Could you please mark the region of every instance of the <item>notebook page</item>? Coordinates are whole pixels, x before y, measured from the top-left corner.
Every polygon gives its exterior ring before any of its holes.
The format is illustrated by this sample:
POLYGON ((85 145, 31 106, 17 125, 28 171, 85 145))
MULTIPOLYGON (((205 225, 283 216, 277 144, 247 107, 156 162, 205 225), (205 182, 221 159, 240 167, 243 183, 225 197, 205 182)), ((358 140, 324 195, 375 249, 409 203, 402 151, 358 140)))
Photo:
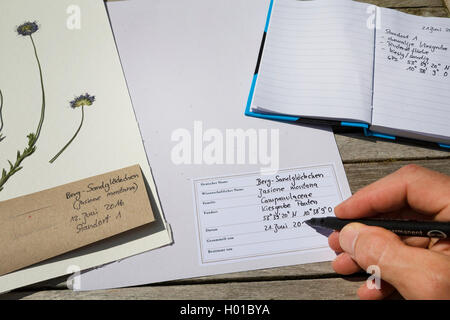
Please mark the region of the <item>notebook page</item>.
POLYGON ((274 5, 260 67, 253 104, 257 109, 278 113, 308 117, 346 119, 371 123, 371 109, 373 70, 374 30, 366 26, 371 14, 367 12, 369 5, 345 0, 322 0, 314 1, 276 0, 274 5))
POLYGON ((388 9, 381 9, 381 23, 376 33, 376 46, 373 111, 373 125, 386 128, 397 129, 404 131, 424 133, 428 135, 428 140, 442 142, 450 139, 450 109, 449 105, 450 97, 450 20, 446 18, 429 18, 410 15, 388 9))

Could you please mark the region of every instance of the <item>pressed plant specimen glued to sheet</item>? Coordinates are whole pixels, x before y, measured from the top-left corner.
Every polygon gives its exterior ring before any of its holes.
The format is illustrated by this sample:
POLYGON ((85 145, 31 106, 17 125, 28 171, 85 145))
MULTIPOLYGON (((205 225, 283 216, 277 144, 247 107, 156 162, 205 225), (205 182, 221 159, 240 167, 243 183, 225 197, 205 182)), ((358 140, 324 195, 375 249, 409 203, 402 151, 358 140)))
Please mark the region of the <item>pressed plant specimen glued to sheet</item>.
MULTIPOLYGON (((0 2, 0 233, 11 235, 12 241, 4 241, 16 259, 26 257, 31 259, 32 253, 14 249, 17 244, 32 240, 27 236, 43 232, 42 242, 32 241, 36 248, 52 250, 51 235, 55 235, 55 223, 69 213, 59 204, 72 201, 75 215, 91 215, 93 220, 88 228, 73 217, 67 224, 76 223, 80 230, 89 230, 78 235, 80 239, 101 231, 100 225, 113 219, 124 224, 135 216, 141 204, 151 204, 155 222, 144 224, 138 231, 122 232, 113 238, 95 237, 89 239, 103 239, 100 244, 87 241, 80 241, 91 246, 66 253, 43 263, 0 276, 0 292, 63 275, 73 264, 83 270, 166 245, 172 242, 162 211, 136 119, 109 21, 103 0, 16 0, 0 2), (120 188, 116 181, 126 180, 131 184, 130 178, 111 178, 110 197, 103 186, 87 186, 81 190, 72 190, 77 181, 87 181, 93 177, 137 166, 146 182, 147 196, 143 201, 132 197, 124 203, 123 192, 136 189, 126 187, 120 188), (108 201, 106 209, 99 205, 95 207, 97 199, 90 190, 102 191, 101 200, 108 201), (12 216, 20 220, 6 231, 5 222, 12 216), (109 211, 104 220, 100 219, 101 208, 109 211), (9 205, 11 203, 27 203, 26 208, 9 205), (59 195, 48 191, 62 189, 66 190, 59 195), (27 202, 21 201, 31 196, 35 200, 27 202), (94 209, 88 211, 88 204, 94 204, 94 209), (121 197, 113 202, 111 197, 121 197)), ((41 256, 51 257, 53 253, 41 256)))
POLYGON ((2 44, 0 61, 0 201, 36 192, 139 163, 144 167, 148 166, 145 153, 110 28, 102 2, 82 0, 72 1, 26 0, 0 2, 0 40, 2 44))

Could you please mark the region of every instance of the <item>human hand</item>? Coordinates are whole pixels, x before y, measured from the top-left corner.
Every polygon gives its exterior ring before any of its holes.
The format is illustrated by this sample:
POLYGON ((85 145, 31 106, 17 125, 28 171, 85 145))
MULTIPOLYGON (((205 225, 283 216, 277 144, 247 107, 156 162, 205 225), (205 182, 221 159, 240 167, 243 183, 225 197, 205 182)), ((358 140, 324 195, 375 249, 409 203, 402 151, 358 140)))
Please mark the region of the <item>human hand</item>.
MULTIPOLYGON (((358 290, 359 297, 363 299, 381 299, 391 295, 396 289, 405 299, 450 299, 450 239, 441 240, 415 237, 400 237, 383 228, 366 226, 358 223, 351 223, 340 231, 332 233, 329 238, 329 244, 332 249, 340 253, 331 265, 338 274, 348 275, 366 269, 372 265, 376 265, 380 268, 382 281, 380 290, 369 289, 364 283, 358 290)), ((335 208, 335 213, 338 218, 349 219, 375 217, 395 219, 430 220, 450 222, 450 177, 415 165, 409 165, 362 189, 335 208)))

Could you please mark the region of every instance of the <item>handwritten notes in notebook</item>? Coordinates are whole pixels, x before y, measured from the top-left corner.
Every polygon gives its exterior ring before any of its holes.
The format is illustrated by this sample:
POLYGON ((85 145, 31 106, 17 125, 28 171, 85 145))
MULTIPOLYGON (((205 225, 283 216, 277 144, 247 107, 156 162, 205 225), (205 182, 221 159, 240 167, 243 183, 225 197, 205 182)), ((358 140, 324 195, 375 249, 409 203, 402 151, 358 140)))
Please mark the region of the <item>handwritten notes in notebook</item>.
POLYGON ((344 0, 318 0, 312 1, 276 0, 269 18, 267 31, 253 93, 251 110, 258 113, 291 115, 295 117, 368 123, 373 131, 433 142, 450 144, 450 109, 447 102, 450 96, 450 20, 446 18, 433 18, 410 15, 395 10, 376 7, 370 4, 344 0))
MULTIPOLYGON (((445 45, 440 42, 431 43, 421 37, 407 33, 396 32, 388 28, 382 31, 380 44, 385 44, 381 50, 386 52, 386 59, 404 67, 403 69, 416 73, 438 77, 447 78, 450 74, 450 61, 445 61, 441 62, 441 58, 445 53, 449 52, 449 46, 445 45)), ((426 30, 424 26, 422 30, 426 30)), ((431 30, 435 29, 433 26, 431 30)))
POLYGON ((273 175, 262 176, 258 174, 251 174, 205 179, 194 181, 194 191, 201 262, 208 263, 248 258, 257 256, 323 248, 327 246, 327 239, 305 224, 304 221, 315 216, 326 216, 333 215, 333 208, 343 200, 339 189, 333 165, 283 170, 273 175))
POLYGON ((0 253, 0 275, 2 275, 107 238, 154 221, 153 213, 140 166, 136 165, 126 168, 21 197, 0 202, 0 242, 2 246, 0 253))
POLYGON ((327 118, 350 119, 370 123, 373 76, 374 30, 367 28, 367 4, 345 1, 307 1, 277 0, 274 5, 263 53, 254 99, 254 105, 257 109, 285 114, 327 118))
POLYGON ((431 135, 449 137, 450 110, 448 102, 450 98, 450 20, 439 18, 427 18, 408 15, 397 11, 386 9, 380 9, 381 21, 376 32, 376 43, 373 112, 373 125, 399 129, 406 131, 421 132, 431 135))

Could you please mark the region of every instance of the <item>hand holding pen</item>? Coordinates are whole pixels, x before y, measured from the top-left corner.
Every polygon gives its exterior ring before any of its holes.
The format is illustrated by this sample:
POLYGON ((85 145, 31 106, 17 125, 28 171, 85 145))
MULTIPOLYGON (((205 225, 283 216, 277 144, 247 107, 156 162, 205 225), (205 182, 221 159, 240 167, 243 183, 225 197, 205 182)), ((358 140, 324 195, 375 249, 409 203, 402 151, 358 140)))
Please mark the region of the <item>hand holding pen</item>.
MULTIPOLYGON (((373 265, 380 267, 382 281, 380 290, 369 289, 365 284, 358 289, 358 295, 364 299, 381 299, 391 295, 396 289, 406 299, 450 299, 450 240, 424 237, 401 237, 383 228, 356 223, 347 224, 340 232, 335 232, 329 236, 330 248, 340 253, 332 265, 336 272, 345 275, 354 273, 373 265)), ((337 218, 346 219, 377 218, 411 220, 421 221, 425 220, 446 222, 450 222, 450 177, 418 166, 410 165, 364 188, 335 208, 337 218)))

